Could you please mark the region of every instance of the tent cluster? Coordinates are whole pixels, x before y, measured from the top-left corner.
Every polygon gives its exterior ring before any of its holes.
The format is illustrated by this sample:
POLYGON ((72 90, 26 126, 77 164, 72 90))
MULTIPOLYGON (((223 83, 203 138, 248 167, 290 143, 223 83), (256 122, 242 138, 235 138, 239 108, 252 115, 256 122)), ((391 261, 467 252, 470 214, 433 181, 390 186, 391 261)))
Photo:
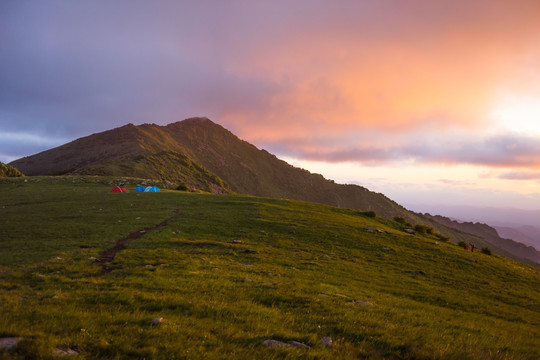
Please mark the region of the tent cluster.
MULTIPOLYGON (((158 187, 154 186, 150 186, 146 187, 142 186, 139 186, 133 191, 138 192, 160 192, 160 190, 158 187)), ((127 191, 125 187, 115 186, 109 191, 112 193, 128 192, 127 191)))
POLYGON ((128 192, 127 191, 125 187, 124 187, 115 186, 109 191, 112 193, 128 192))
POLYGON ((139 186, 133 191, 138 192, 160 192, 160 190, 158 187, 154 186, 149 186, 145 188, 144 186, 139 186))

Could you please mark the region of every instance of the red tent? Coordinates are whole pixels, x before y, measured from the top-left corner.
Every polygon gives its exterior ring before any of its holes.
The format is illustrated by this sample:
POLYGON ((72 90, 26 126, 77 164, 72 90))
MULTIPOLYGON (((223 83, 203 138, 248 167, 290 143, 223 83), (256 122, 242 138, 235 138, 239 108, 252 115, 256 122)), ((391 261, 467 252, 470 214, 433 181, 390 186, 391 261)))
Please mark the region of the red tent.
POLYGON ((127 192, 126 188, 125 187, 121 187, 121 191, 123 192, 127 192))
POLYGON ((125 188, 123 192, 122 190, 123 189, 118 186, 114 186, 110 191, 112 193, 114 193, 125 192, 125 188))

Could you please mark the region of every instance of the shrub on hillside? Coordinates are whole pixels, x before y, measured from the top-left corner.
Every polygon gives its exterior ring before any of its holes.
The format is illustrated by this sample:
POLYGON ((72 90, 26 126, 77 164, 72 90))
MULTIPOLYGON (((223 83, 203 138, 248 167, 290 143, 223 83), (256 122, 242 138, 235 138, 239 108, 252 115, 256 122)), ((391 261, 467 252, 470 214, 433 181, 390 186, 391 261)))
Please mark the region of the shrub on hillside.
POLYGON ((405 218, 396 216, 395 218, 394 216, 394 221, 395 221, 400 224, 404 227, 408 228, 412 228, 412 225, 408 222, 407 222, 405 218))
POLYGON ((188 191, 189 189, 187 185, 188 184, 182 183, 180 183, 176 188, 176 190, 184 191, 188 191))
POLYGON ((376 218, 377 216, 376 212, 372 210, 370 211, 366 211, 362 213, 363 215, 367 217, 376 218))
POLYGON ((415 225, 414 229, 417 233, 422 234, 431 234, 433 233, 433 229, 427 226, 419 224, 415 225))
POLYGON ((19 170, 9 165, 0 162, 0 177, 20 177, 24 176, 19 170))
POLYGON ((450 240, 451 239, 447 236, 437 233, 434 235, 441 241, 445 241, 445 242, 450 240))
POLYGON ((457 244, 458 246, 463 248, 468 247, 467 243, 463 241, 459 241, 457 244))
POLYGON ((492 251, 488 248, 490 247, 485 247, 481 249, 481 252, 484 254, 488 255, 492 255, 492 251))

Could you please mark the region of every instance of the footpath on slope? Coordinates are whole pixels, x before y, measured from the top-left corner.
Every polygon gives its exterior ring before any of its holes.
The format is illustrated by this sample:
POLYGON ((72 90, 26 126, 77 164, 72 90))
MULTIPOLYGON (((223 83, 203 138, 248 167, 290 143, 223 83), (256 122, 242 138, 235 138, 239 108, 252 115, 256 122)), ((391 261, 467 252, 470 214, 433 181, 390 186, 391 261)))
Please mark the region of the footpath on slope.
POLYGON ((179 214, 175 214, 175 215, 169 218, 154 226, 141 229, 129 234, 129 235, 117 241, 116 245, 109 249, 104 251, 100 254, 100 258, 95 261, 98 265, 102 266, 102 270, 100 275, 104 275, 109 273, 114 269, 106 266, 107 264, 113 261, 115 255, 126 248, 126 244, 141 237, 150 231, 154 230, 167 225, 173 220, 179 217, 179 214))

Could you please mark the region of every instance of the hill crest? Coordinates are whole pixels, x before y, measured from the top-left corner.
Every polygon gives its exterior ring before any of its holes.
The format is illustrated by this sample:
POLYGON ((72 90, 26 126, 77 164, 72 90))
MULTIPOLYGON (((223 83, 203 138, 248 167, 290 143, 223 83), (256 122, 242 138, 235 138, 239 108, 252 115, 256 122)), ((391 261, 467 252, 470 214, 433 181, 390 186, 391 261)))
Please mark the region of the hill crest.
MULTIPOLYGON (((129 124, 110 130, 80 138, 64 145, 9 163, 28 175, 58 175, 69 174, 134 177, 166 181, 173 187, 201 190, 214 193, 237 193, 265 197, 306 201, 365 211, 372 211, 385 218, 402 217, 412 224, 425 224, 431 226, 440 233, 457 241, 478 242, 478 238, 452 226, 410 211, 380 193, 375 193, 361 186, 338 184, 321 176, 293 166, 271 154, 239 138, 230 131, 206 118, 191 118, 163 126, 152 124, 133 125, 129 124)), ((500 254, 522 258, 511 250, 510 254, 487 240, 487 244, 500 254)))

